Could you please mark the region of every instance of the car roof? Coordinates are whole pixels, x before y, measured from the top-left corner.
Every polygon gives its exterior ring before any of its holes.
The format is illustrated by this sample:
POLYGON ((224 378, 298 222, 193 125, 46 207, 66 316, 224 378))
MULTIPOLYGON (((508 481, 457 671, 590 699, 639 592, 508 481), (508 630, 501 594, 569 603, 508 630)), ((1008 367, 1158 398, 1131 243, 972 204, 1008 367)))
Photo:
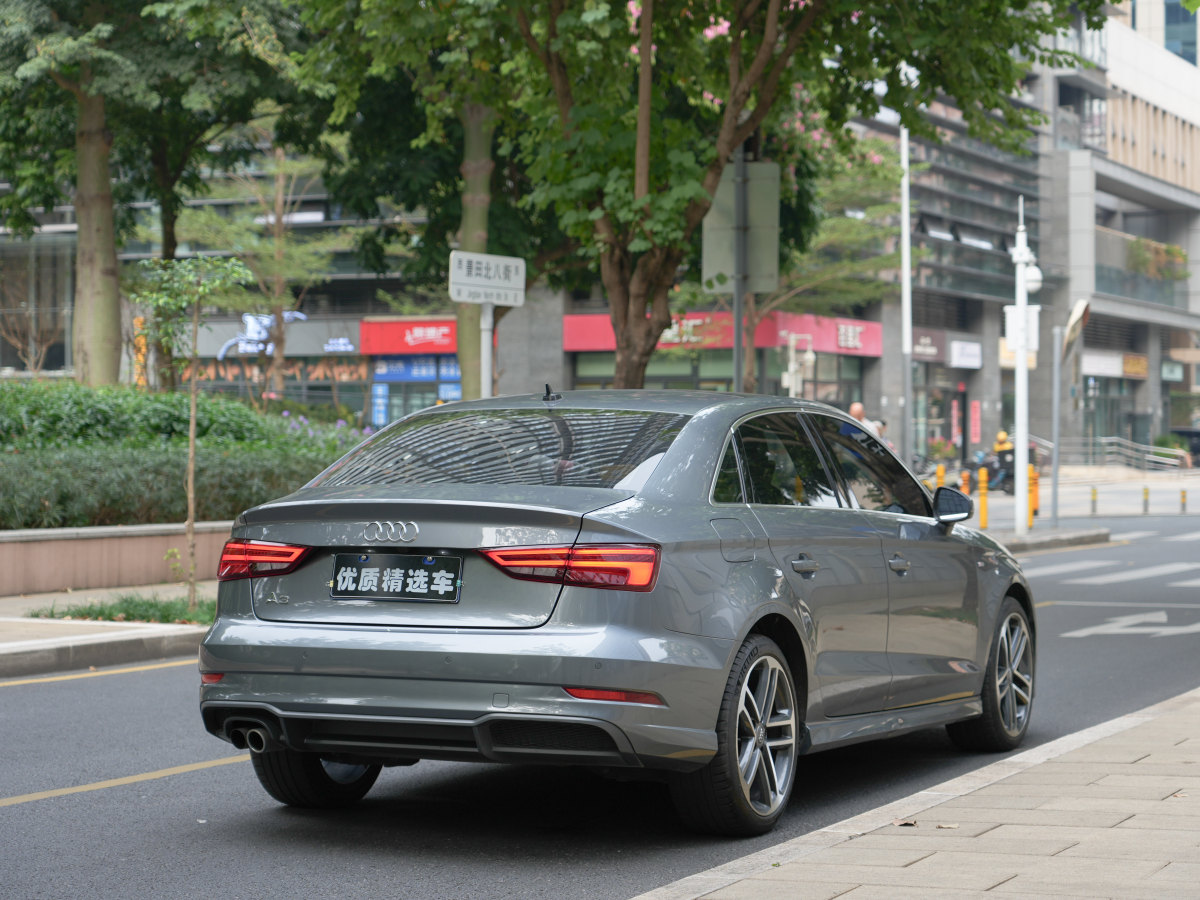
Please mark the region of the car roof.
POLYGON ((504 409, 607 409, 673 413, 691 416, 707 411, 721 409, 736 416, 764 409, 791 408, 824 412, 841 412, 821 402, 766 395, 688 390, 611 389, 604 390, 562 391, 551 394, 552 399, 546 400, 544 394, 509 395, 483 400, 458 402, 441 406, 437 410, 504 409))

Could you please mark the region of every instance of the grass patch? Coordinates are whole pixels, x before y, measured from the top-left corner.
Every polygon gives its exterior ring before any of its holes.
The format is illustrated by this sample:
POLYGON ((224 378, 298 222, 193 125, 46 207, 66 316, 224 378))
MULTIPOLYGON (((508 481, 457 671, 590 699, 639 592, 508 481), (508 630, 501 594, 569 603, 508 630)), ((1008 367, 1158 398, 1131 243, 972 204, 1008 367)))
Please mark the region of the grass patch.
POLYGON ((55 606, 31 611, 28 617, 127 622, 136 622, 209 625, 215 620, 216 600, 209 598, 199 598, 196 611, 188 612, 187 598, 161 599, 156 595, 125 594, 110 601, 85 604, 74 604, 61 608, 55 606))

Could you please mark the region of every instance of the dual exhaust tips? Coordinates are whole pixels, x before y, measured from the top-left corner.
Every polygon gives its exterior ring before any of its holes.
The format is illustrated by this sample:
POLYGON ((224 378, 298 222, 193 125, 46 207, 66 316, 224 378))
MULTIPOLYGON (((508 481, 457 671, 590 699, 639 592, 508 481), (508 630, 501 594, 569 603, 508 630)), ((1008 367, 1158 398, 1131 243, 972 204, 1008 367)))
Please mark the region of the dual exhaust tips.
POLYGON ((253 753, 258 754, 279 749, 281 745, 266 727, 261 725, 256 725, 249 727, 235 727, 227 731, 229 739, 236 749, 248 749, 253 753))

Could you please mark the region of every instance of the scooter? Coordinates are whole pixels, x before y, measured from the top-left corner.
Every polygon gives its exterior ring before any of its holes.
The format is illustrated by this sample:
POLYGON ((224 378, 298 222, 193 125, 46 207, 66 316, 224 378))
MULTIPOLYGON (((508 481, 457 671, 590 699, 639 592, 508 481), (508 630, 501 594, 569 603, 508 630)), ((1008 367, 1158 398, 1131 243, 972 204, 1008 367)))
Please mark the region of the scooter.
POLYGON ((1013 494, 1015 489, 1012 475, 1015 464, 1015 454, 1011 450, 988 454, 981 450, 975 453, 975 461, 978 468, 986 469, 988 473, 988 484, 989 490, 1000 490, 1008 494, 1013 494))

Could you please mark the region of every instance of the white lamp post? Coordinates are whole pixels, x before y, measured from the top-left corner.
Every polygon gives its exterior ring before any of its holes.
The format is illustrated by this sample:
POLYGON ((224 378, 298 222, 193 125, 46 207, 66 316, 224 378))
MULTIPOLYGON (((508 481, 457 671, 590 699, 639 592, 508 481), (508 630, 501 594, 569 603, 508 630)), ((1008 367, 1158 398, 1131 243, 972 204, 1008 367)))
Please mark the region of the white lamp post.
POLYGON ((1015 366, 1015 471, 1013 481, 1015 494, 1014 531, 1018 536, 1026 534, 1029 511, 1028 480, 1029 446, 1028 405, 1028 348, 1030 344, 1028 332, 1028 293, 1040 289, 1043 277, 1036 265, 1036 256, 1028 247, 1024 218, 1024 196, 1019 198, 1019 223, 1011 255, 1015 268, 1015 366))

